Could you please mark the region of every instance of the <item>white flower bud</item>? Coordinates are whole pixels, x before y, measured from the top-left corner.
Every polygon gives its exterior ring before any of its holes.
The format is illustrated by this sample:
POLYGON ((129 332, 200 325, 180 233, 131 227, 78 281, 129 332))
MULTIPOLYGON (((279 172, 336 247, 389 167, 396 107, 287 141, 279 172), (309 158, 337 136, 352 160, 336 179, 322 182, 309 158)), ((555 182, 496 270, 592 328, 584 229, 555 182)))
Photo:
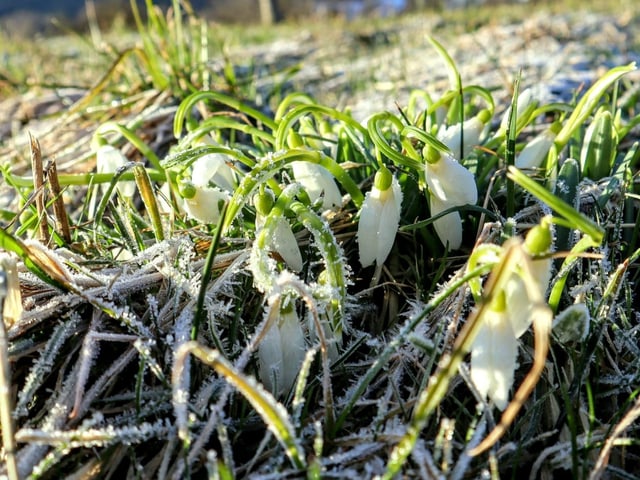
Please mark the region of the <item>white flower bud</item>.
POLYGON ((364 267, 371 265, 375 262, 379 266, 383 264, 390 252, 394 242, 400 219, 402 199, 402 192, 398 181, 385 167, 376 174, 376 182, 370 192, 367 192, 361 208, 357 236, 359 247, 360 264, 364 267))
POLYGON ((305 356, 305 341, 301 323, 293 305, 288 305, 280 310, 278 317, 265 333, 258 347, 258 352, 260 376, 265 387, 277 396, 285 394, 292 388, 305 356))

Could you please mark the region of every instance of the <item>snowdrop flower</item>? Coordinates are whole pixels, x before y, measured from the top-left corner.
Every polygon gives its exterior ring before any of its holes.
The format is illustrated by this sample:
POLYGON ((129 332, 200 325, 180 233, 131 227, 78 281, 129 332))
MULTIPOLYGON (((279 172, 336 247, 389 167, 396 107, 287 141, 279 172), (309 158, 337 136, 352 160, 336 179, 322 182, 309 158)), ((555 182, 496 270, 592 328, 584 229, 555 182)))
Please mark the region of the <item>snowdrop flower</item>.
MULTIPOLYGON (((537 107, 538 103, 538 100, 535 95, 533 89, 527 88, 519 93, 516 105, 516 124, 526 121, 537 107)), ((501 120, 500 131, 505 133, 508 128, 511 109, 511 105, 505 111, 501 120)))
POLYGON ((230 196, 228 192, 222 190, 217 187, 199 186, 195 185, 191 182, 182 180, 179 186, 179 191, 184 200, 183 207, 188 216, 200 222, 207 224, 218 223, 224 204, 230 200, 230 196))
MULTIPOLYGON (((424 152, 424 156, 426 160, 425 177, 431 194, 430 199, 431 214, 434 216, 449 208, 468 204, 473 205, 477 202, 477 188, 473 174, 458 162, 449 154, 439 152, 431 146, 426 146, 424 152)), ((452 212, 434 221, 434 227, 441 241, 451 249, 456 249, 460 247, 462 240, 462 221, 458 212, 452 212)))
POLYGON ((274 309, 278 309, 277 316, 263 336, 258 348, 259 369, 260 377, 265 387, 277 396, 285 394, 290 390, 294 383, 304 359, 306 347, 301 323, 296 312, 293 302, 280 308, 280 302, 276 302, 269 315, 273 314, 274 309))
POLYGON ((554 142, 555 138, 561 127, 560 122, 554 122, 550 127, 526 144, 518 156, 515 161, 515 166, 520 169, 532 169, 540 167, 554 142))
POLYGON ((326 210, 342 204, 342 196, 331 173, 320 165, 311 162, 303 161, 296 161, 291 163, 294 178, 304 187, 313 204, 323 196, 322 208, 326 210))
POLYGON ((477 390, 483 398, 489 397, 500 410, 504 410, 508 403, 508 395, 513 382, 514 372, 517 356, 518 342, 513 330, 506 307, 505 295, 502 293, 497 295, 488 311, 482 318, 482 324, 474 341, 471 354, 471 378, 477 390))
MULTIPOLYGON (((289 221, 284 217, 279 215, 271 220, 276 222, 272 237, 268 241, 271 247, 279 254, 290 269, 296 272, 302 271, 303 265, 303 260, 297 240, 291 228, 289 221)), ((263 189, 254 196, 254 204, 256 208, 256 230, 262 229, 267 218, 275 201, 273 193, 267 189, 263 189)))
POLYGON ((390 252, 394 242, 400 219, 402 199, 402 192, 398 181, 384 165, 375 175, 374 186, 366 195, 361 208, 357 236, 359 247, 360 262, 364 268, 375 263, 379 266, 383 264, 390 252))
MULTIPOLYGON (((471 359, 471 378, 479 393, 484 397, 489 397, 500 410, 507 407, 509 391, 513 383, 514 371, 516 367, 518 339, 531 325, 537 300, 544 297, 550 280, 551 262, 550 258, 531 259, 531 282, 525 282, 519 269, 515 269, 510 275, 501 291, 494 293, 494 299, 488 308, 487 312, 481 319, 482 323, 472 346, 471 359)), ((530 231, 525 240, 524 248, 527 253, 534 255, 548 252, 552 244, 552 236, 550 226, 550 219, 545 218, 541 223, 530 231)))
MULTIPOLYGON (((98 140, 102 143, 96 148, 96 163, 97 173, 114 173, 129 162, 126 156, 118 149, 107 143, 102 140, 98 140)), ((136 190, 135 182, 131 181, 119 181, 117 184, 117 189, 123 197, 129 198, 133 196, 136 190)), ((108 190, 108 184, 101 184, 100 188, 103 194, 108 190)))
POLYGON ((226 162, 226 158, 223 154, 214 153, 201 156, 192 165, 192 171, 191 175, 193 184, 202 187, 207 187, 211 183, 216 186, 229 192, 233 192, 237 183, 237 179, 233 170, 226 162))
POLYGON ((491 116, 489 110, 484 109, 475 116, 463 122, 446 127, 441 128, 437 136, 454 154, 458 158, 463 159, 467 157, 474 147, 480 143, 480 139, 491 116))

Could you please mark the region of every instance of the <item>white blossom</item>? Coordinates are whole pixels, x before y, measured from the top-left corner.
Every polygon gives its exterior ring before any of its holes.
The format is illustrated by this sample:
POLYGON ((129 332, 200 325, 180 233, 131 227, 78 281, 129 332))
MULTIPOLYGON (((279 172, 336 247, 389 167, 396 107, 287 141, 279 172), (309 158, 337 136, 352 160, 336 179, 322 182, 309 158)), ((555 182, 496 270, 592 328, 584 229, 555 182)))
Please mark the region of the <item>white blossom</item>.
POLYGON ((540 167, 554 142, 557 132, 556 133, 557 128, 552 126, 544 131, 527 143, 518 156, 515 161, 515 166, 520 169, 531 169, 540 167))
POLYGON ((494 298, 484 314, 479 320, 482 322, 478 333, 472 344, 471 361, 471 378, 482 397, 489 397, 499 409, 503 410, 507 406, 509 391, 512 385, 517 359, 518 338, 531 326, 536 309, 540 308, 540 299, 544 298, 549 284, 551 272, 551 258, 534 258, 537 254, 547 253, 552 243, 552 237, 550 229, 550 220, 543 219, 542 223, 532 229, 525 240, 524 249, 531 257, 527 262, 528 268, 518 265, 511 271, 501 291, 493 292, 494 298))
POLYGON ((222 208, 230 199, 229 193, 216 187, 212 187, 196 186, 192 185, 194 188, 192 190, 193 195, 189 197, 184 197, 184 201, 183 208, 189 216, 203 223, 208 224, 218 223, 222 208))
POLYGON ((364 268, 375 263, 379 266, 383 264, 390 252, 394 242, 400 219, 402 199, 402 192, 398 181, 384 166, 376 175, 376 179, 372 188, 366 195, 361 208, 357 234, 360 262, 364 268))
MULTIPOLYGON (((458 162, 451 155, 436 153, 440 157, 431 163, 427 161, 425 171, 426 179, 431 195, 431 212, 432 216, 450 208, 466 205, 474 205, 477 201, 477 188, 473 174, 458 162)), ((462 239, 462 227, 460 215, 456 212, 452 212, 434 222, 434 226, 441 241, 452 249, 456 249, 460 247, 462 239)))
POLYGON ((313 204, 322 196, 322 208, 326 210, 342 204, 342 196, 331 173, 320 165, 311 162, 303 161, 296 161, 291 164, 295 179, 304 187, 313 204))
POLYGON ((489 309, 482 319, 482 323, 472 347, 471 358, 471 378, 476 388, 482 397, 489 397, 500 410, 504 409, 508 403, 509 391, 513 383, 515 364, 516 364, 518 343, 507 311, 503 304, 489 309))
POLYGON ((226 162, 226 157, 218 152, 204 155, 196 160, 192 165, 192 171, 191 176, 193 185, 205 187, 211 183, 216 186, 229 192, 233 192, 237 183, 235 172, 226 162))
POLYGON ((290 390, 294 383, 304 359, 306 347, 301 323, 296 312, 294 305, 290 304, 280 309, 279 314, 272 325, 268 327, 258 347, 259 368, 260 376, 265 387, 277 396, 285 394, 290 390))
MULTIPOLYGON (((96 153, 96 165, 97 173, 115 173, 121 167, 129 163, 127 157, 118 149, 109 144, 104 143, 97 148, 96 153)), ((129 198, 133 196, 136 190, 135 182, 131 181, 119 181, 117 184, 117 189, 123 197, 129 198)), ((108 184, 101 184, 100 188, 104 195, 108 188, 108 184)))
POLYGON ((474 147, 479 144, 487 122, 488 122, 490 114, 487 110, 484 110, 477 115, 463 122, 446 127, 442 127, 439 131, 437 137, 441 141, 452 151, 457 158, 464 159, 470 154, 474 147))

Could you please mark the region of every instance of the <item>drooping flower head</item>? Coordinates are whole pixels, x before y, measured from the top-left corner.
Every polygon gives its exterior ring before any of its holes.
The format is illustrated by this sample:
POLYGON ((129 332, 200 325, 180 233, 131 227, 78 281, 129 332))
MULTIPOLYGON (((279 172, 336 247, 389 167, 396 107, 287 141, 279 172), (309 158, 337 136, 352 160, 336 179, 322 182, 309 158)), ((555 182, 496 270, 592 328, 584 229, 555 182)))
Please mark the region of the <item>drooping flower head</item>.
POLYGON ((439 140, 445 144, 454 154, 457 158, 462 159, 466 158, 475 146, 479 144, 485 128, 491 117, 491 113, 486 109, 481 111, 475 116, 461 123, 459 123, 440 129, 437 136, 439 140))
POLYGON ((540 167, 545 159, 556 137, 562 126, 560 122, 554 122, 551 126, 527 143, 515 160, 515 167, 522 169, 532 169, 540 167))
MULTIPOLYGON (((473 174, 454 159, 452 155, 440 152, 431 146, 426 146, 424 150, 424 156, 426 160, 425 175, 430 194, 431 215, 434 216, 450 208, 466 205, 474 205, 477 201, 477 188, 473 174)), ((462 242, 462 221, 459 213, 454 211, 434 221, 434 227, 441 241, 451 249, 458 249, 462 242)))
POLYGON ((294 383, 305 355, 305 341, 301 323, 295 308, 295 303, 292 301, 282 307, 279 302, 270 306, 270 311, 266 314, 273 317, 258 347, 258 356, 260 368, 260 378, 267 389, 277 396, 285 394, 290 390, 294 383))
MULTIPOLYGON (((96 167, 97 173, 114 173, 120 168, 129 163, 128 159, 120 150, 109 144, 103 139, 100 136, 97 140, 97 146, 95 151, 96 155, 96 167)), ((125 198, 130 198, 135 194, 136 188, 135 182, 131 181, 119 181, 116 187, 120 193, 125 198)), ((108 188, 108 184, 101 184, 100 188, 104 195, 108 188)))
POLYGON ((518 339, 531 325, 536 309, 540 307, 538 302, 545 297, 550 278, 551 261, 548 257, 536 258, 549 252, 552 242, 550 219, 546 218, 528 233, 523 248, 531 257, 526 270, 520 265, 510 272, 501 290, 493 293, 493 299, 488 307, 487 312, 481 319, 482 323, 472 345, 471 360, 471 378, 482 397, 489 397, 499 409, 503 410, 507 404, 516 366, 518 339))
POLYGON ((359 247, 360 264, 364 267, 371 265, 375 262, 379 266, 383 264, 390 252, 394 242, 400 219, 402 200, 402 192, 398 181, 384 165, 376 174, 373 187, 366 195, 361 208, 357 236, 359 247))

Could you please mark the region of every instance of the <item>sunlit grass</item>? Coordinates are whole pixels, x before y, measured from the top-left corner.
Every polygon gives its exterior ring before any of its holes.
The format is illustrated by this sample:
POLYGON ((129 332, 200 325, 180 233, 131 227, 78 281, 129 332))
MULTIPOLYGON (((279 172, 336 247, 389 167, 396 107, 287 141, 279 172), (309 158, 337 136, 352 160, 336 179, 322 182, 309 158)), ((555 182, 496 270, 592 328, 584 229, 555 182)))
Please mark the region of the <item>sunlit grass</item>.
MULTIPOLYGON (((59 168, 37 174, 24 159, 18 132, 6 142, 1 170, 7 195, 0 244, 18 263, 17 272, 3 259, 0 279, 6 334, 0 334, 0 351, 5 381, 0 413, 9 477, 243 478, 424 477, 476 478, 485 476, 558 475, 586 478, 601 471, 633 478, 639 468, 637 432, 639 368, 637 282, 640 251, 637 109, 628 99, 639 86, 629 79, 635 64, 613 67, 571 102, 546 105, 514 84, 511 108, 499 118, 496 92, 463 78, 447 50, 448 34, 478 27, 447 11, 430 42, 429 55, 439 56, 450 85, 440 96, 418 89, 394 112, 379 111, 362 122, 328 99, 277 87, 261 102, 256 96, 255 64, 241 69, 232 54, 235 42, 261 42, 298 33, 293 25, 249 32, 206 24, 175 2, 169 13, 146 4, 147 17, 139 16, 137 42, 94 45, 92 58, 75 57, 74 72, 90 64, 85 93, 56 115, 51 130, 29 138, 31 160, 57 159, 59 168), (543 125, 552 137, 520 170, 517 166, 543 125), (481 385, 480 363, 499 387, 487 393, 481 385), (16 296, 21 295, 25 311, 16 311, 16 296), (514 344, 515 358, 503 353, 514 344), (379 221, 397 214, 399 222, 379 221), (508 396, 501 406, 499 390, 508 396)), ((14 95, 45 84, 21 64, 6 73, 14 81, 0 86, 14 95)), ((473 21, 490 22, 527 9, 521 6, 483 12, 473 21)), ((354 31, 391 28, 404 19, 351 24, 354 31)), ((323 27, 342 29, 338 20, 323 27)))

